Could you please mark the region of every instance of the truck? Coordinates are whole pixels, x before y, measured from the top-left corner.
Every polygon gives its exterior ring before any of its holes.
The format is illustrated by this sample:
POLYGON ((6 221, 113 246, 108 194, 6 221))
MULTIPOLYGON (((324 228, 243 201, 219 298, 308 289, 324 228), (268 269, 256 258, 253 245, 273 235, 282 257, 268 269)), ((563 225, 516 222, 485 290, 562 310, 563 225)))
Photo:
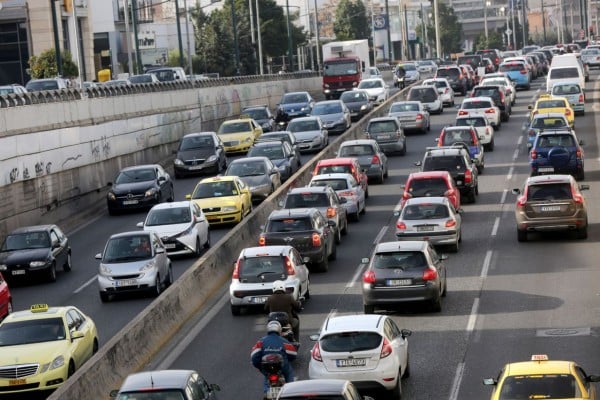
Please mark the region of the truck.
POLYGON ((322 49, 323 53, 323 92, 326 99, 337 98, 345 91, 350 90, 358 86, 364 72, 370 67, 369 48, 368 39, 355 40, 331 42, 323 45, 322 49))

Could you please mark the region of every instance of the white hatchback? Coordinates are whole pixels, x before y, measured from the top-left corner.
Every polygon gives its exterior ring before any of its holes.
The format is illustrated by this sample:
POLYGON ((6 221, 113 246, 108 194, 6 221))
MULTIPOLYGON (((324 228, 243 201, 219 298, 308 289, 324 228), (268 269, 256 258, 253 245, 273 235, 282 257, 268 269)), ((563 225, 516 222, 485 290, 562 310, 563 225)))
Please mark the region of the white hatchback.
POLYGON ((483 96, 478 97, 472 97, 464 99, 457 113, 457 118, 460 117, 484 116, 495 129, 499 129, 501 125, 500 110, 494 103, 492 98, 483 96))
POLYGON ((370 100, 376 104, 380 104, 388 100, 389 94, 389 87, 382 78, 370 78, 368 79, 362 79, 359 83, 357 90, 366 90, 370 100))
POLYGON ((331 186, 336 192, 340 198, 345 198, 346 202, 342 204, 346 211, 347 215, 351 216, 355 221, 359 221, 360 215, 365 213, 366 209, 365 191, 352 175, 348 173, 331 173, 329 174, 322 174, 313 176, 308 186, 312 187, 319 186, 331 186))
POLYGON ((310 337, 316 342, 311 352, 311 359, 309 363, 309 379, 321 379, 325 378, 350 380, 359 390, 382 389, 388 390, 392 398, 401 399, 401 378, 409 377, 408 350, 408 342, 407 338, 412 332, 406 329, 400 329, 392 318, 385 315, 358 315, 330 316, 324 323, 319 334, 310 337))

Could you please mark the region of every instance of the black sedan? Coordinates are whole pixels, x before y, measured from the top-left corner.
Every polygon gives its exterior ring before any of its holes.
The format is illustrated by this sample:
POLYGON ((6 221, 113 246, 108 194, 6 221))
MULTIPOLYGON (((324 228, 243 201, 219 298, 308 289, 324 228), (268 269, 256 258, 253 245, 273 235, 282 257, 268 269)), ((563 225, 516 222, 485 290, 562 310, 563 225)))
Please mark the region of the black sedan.
POLYGON ((258 142, 253 145, 248 152, 248 157, 265 156, 273 163, 280 173, 282 183, 296 172, 301 167, 301 161, 297 154, 286 141, 267 141, 265 142, 258 142))
POLYGON ((124 168, 118 174, 113 182, 109 182, 107 186, 111 187, 107 195, 107 203, 109 214, 113 215, 120 211, 128 210, 149 209, 154 205, 166 201, 174 201, 174 190, 173 183, 168 173, 159 164, 150 164, 124 168))
POLYGON ((188 134, 183 137, 177 149, 172 152, 175 154, 174 165, 174 170, 175 178, 179 178, 186 175, 207 174, 217 174, 227 168, 227 160, 223 144, 215 132, 201 132, 188 134))
POLYGON ((7 235, 0 249, 0 270, 8 281, 22 278, 27 279, 34 277, 42 277, 51 282, 56 281, 57 273, 57 268, 62 268, 66 273, 72 269, 71 250, 68 239, 59 227, 55 225, 40 225, 18 228, 7 235))
POLYGON ((351 120, 356 121, 373 110, 373 103, 369 99, 368 93, 363 90, 353 90, 342 93, 340 100, 347 106, 350 111, 351 115, 351 120))

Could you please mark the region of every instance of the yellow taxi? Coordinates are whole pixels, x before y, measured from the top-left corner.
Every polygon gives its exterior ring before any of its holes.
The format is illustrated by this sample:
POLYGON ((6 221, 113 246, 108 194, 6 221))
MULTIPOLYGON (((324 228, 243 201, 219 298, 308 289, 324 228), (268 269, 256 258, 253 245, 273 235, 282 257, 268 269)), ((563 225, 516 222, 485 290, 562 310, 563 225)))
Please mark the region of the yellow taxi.
POLYGON ((0 325, 0 393, 5 394, 38 391, 53 390, 60 386, 98 350, 98 338, 95 323, 75 306, 50 307, 46 304, 34 304, 27 310, 14 312, 6 317, 0 325))
POLYGON ((248 117, 242 116, 243 118, 224 121, 218 129, 217 134, 222 140, 226 153, 247 152, 257 138, 262 135, 263 131, 261 126, 254 120, 248 117))
POLYGON ((600 381, 600 375, 587 375, 577 363, 570 361, 549 360, 548 355, 542 354, 540 355, 532 355, 531 361, 519 362, 506 364, 497 378, 488 378, 483 380, 484 385, 495 385, 491 400, 537 399, 584 399, 597 400, 596 387, 590 383, 600 381))
POLYGON ((575 118, 575 114, 567 98, 563 97, 555 96, 548 94, 541 94, 533 107, 532 105, 528 107, 531 111, 530 118, 537 114, 550 113, 560 113, 564 114, 571 128, 574 128, 575 118))
POLYGON ((236 223, 241 221, 247 215, 252 211, 251 193, 249 188, 238 176, 218 176, 201 180, 196 186, 192 194, 186 195, 186 199, 194 201, 203 211, 208 221, 212 225, 236 223))

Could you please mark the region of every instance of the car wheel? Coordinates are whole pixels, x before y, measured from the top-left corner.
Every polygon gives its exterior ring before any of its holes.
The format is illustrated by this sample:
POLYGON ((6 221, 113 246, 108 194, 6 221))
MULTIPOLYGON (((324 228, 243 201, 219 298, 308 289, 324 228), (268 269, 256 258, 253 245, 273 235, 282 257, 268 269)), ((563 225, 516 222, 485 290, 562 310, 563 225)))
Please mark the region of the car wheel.
POLYGON ((109 294, 105 292, 102 291, 100 292, 99 293, 101 301, 101 302, 105 303, 109 301, 110 299, 109 294))
POLYGON ((454 253, 457 253, 459 251, 459 247, 460 247, 458 239, 457 240, 454 244, 450 245, 450 251, 454 253))
POLYGON ((517 230, 517 238, 519 242, 526 242, 528 239, 528 232, 524 230, 517 230))
POLYGON ((172 265, 169 264, 167 275, 167 277, 165 281, 165 288, 168 288, 173 282, 173 274, 172 265))
POLYGON ((7 315, 11 314, 13 311, 12 299, 11 301, 10 299, 7 305, 7 315))
POLYGON ((581 181, 585 179, 585 173, 583 169, 581 171, 576 174, 576 180, 581 181))
POLYGON ((323 272, 323 273, 328 271, 328 257, 324 257, 323 261, 317 265, 317 268, 319 272, 323 272))
POLYGON ((207 239, 203 246, 206 249, 210 248, 211 244, 211 233, 210 229, 207 229, 207 239))
POLYGON ((437 295, 435 299, 433 299, 431 306, 432 311, 435 312, 441 312, 442 308, 441 299, 441 293, 437 295))
POLYGON ((68 272, 72 270, 72 258, 70 250, 67 255, 67 259, 64 265, 63 266, 63 270, 64 272, 68 272))
POLYGON ((152 294, 154 297, 158 297, 161 294, 162 290, 162 283, 159 275, 157 275, 155 281, 154 287, 150 289, 152 294))
POLYGON ((375 307, 372 305, 363 305, 364 313, 365 314, 374 314, 375 310, 375 307))
POLYGON ((342 231, 342 235, 344 235, 344 236, 348 234, 348 218, 346 213, 345 223, 344 224, 344 229, 342 231))
POLYGON ((71 360, 70 359, 69 363, 67 375, 67 378, 72 376, 75 372, 75 366, 73 361, 71 360))
MULTIPOLYGON (((407 151, 407 148, 406 141, 404 141, 403 148, 401 152, 400 153, 401 156, 405 156, 407 151)), ((426 131, 423 132, 426 133, 426 131)))
POLYGON ((365 199, 368 198, 369 198, 369 196, 368 185, 365 191, 365 199))
POLYGON ((331 254, 328 257, 329 260, 336 260, 337 256, 337 245, 335 244, 334 243, 331 254))
POLYGON ((486 145, 486 149, 485 150, 492 152, 494 151, 495 143, 493 137, 492 140, 486 145))
POLYGON ((482 174, 484 168, 483 165, 479 164, 478 166, 477 164, 477 168, 478 174, 482 174))
POLYGON ((409 355, 407 354, 406 366, 402 375, 402 379, 404 379, 410 377, 410 368, 409 355))
POLYGON ((310 282, 308 279, 307 283, 307 287, 305 292, 304 295, 305 300, 311 299, 310 298, 310 282))
POLYGON ((360 220, 360 213, 359 204, 357 203, 357 212, 352 214, 352 218, 354 222, 359 222, 360 220))
POLYGON ((48 281, 53 282, 55 282, 57 277, 56 266, 54 262, 53 262, 49 268, 47 273, 48 279, 48 281))
POLYGON ((445 274, 444 279, 443 289, 441 295, 442 297, 446 297, 447 295, 447 277, 445 274))
POLYGON ((174 174, 175 179, 181 179, 182 177, 182 175, 176 172, 174 174))
POLYGON ((201 255, 201 247, 199 238, 197 238, 196 241, 195 246, 195 250, 193 254, 198 257, 201 255))
POLYGON ((440 115, 443 114, 444 111, 443 104, 440 108, 439 113, 440 115))
POLYGON ((476 188, 472 188, 468 195, 467 200, 470 203, 475 203, 476 201, 476 188))
POLYGON ((335 234, 335 244, 340 244, 341 242, 341 228, 339 227, 337 227, 335 234))
POLYGON ((577 229, 576 234, 577 239, 587 239, 588 235, 588 231, 587 224, 586 222, 586 226, 579 229, 577 229))
POLYGON ((113 209, 109 207, 108 210, 109 215, 112 216, 113 216, 117 214, 116 210, 113 209))
POLYGON ((231 305, 230 306, 231 314, 235 316, 239 316, 241 313, 241 306, 231 305))
POLYGON ((174 194, 174 188, 172 184, 170 187, 170 197, 166 200, 169 202, 173 202, 175 197, 174 194))
POLYGON ((401 372, 399 372, 397 378, 397 382, 393 389, 387 391, 385 398, 392 400, 397 400, 401 399, 402 395, 401 384, 401 372))
POLYGON ((385 183, 384 182, 384 173, 382 170, 381 173, 379 177, 377 178, 377 182, 381 184, 385 183))
POLYGON ((95 354, 97 353, 99 348, 99 344, 97 338, 94 338, 92 353, 95 354))

